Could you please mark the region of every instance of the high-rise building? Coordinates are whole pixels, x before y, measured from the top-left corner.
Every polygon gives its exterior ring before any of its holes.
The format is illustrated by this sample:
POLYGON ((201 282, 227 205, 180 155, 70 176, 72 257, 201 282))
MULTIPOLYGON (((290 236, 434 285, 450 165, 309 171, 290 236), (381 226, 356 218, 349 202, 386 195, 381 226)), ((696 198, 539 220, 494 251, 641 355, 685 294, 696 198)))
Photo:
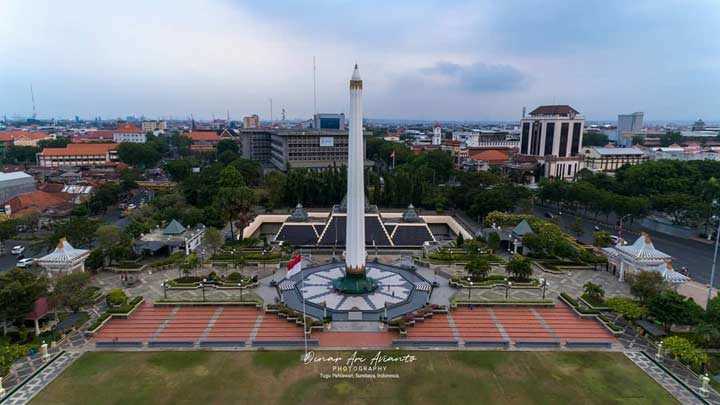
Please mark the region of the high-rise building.
POLYGON ((251 129, 258 128, 260 125, 260 120, 258 114, 254 114, 249 116, 243 117, 243 128, 246 129, 251 129))
POLYGON ((616 138, 615 140, 618 145, 630 146, 632 143, 632 135, 640 132, 643 128, 644 112, 635 112, 631 114, 619 114, 617 123, 616 138))
POLYGON ((582 169, 583 157, 581 153, 584 124, 584 119, 578 111, 568 105, 548 105, 538 107, 521 120, 521 130, 520 155, 535 157, 541 168, 541 176, 568 179, 573 179, 577 172, 582 169))

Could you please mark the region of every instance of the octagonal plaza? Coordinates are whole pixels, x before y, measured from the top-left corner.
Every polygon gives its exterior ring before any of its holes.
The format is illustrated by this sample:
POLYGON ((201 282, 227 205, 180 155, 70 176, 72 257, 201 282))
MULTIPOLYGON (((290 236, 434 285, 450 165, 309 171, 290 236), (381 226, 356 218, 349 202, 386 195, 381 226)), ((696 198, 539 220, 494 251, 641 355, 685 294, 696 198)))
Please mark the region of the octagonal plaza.
POLYGON ((377 282, 378 286, 374 291, 364 294, 342 294, 333 287, 333 281, 344 276, 344 262, 336 262, 304 269, 299 273, 281 281, 278 286, 282 302, 292 309, 317 319, 323 319, 326 315, 334 321, 376 321, 396 318, 419 309, 429 302, 432 286, 426 279, 413 270, 372 262, 366 265, 367 276, 377 282), (303 296, 305 300, 305 307, 303 310, 303 296))

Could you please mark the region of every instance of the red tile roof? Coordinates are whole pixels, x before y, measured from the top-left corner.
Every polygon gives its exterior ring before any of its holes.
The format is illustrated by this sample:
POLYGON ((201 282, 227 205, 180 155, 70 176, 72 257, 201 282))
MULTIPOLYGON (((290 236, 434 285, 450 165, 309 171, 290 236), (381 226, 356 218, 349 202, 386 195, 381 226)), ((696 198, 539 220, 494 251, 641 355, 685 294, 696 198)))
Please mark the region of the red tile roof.
POLYGON ((117 144, 101 143, 96 144, 92 143, 72 143, 63 148, 45 148, 41 153, 42 156, 62 156, 95 155, 102 155, 108 153, 108 151, 116 149, 118 146, 117 144))
POLYGON ((113 130, 97 130, 95 131, 89 131, 79 135, 73 136, 72 141, 75 143, 80 142, 84 142, 102 140, 113 140, 113 130))
POLYGON ((142 133, 142 130, 136 126, 130 123, 123 123, 118 126, 117 130, 112 131, 112 132, 119 133, 142 133))
POLYGON ((47 132, 39 131, 10 130, 9 130, 7 131, 0 131, 0 142, 11 142, 17 139, 24 139, 39 140, 49 138, 49 134, 47 132))
POLYGON ((196 131, 191 131, 188 135, 192 141, 214 141, 219 142, 221 138, 215 131, 200 131, 194 130, 196 131))
POLYGON ((69 203, 71 196, 65 193, 51 193, 43 191, 33 191, 33 192, 22 194, 8 200, 7 204, 10 205, 12 216, 21 216, 25 213, 32 211, 41 213, 50 208, 57 207, 69 203))
POLYGON ((469 157, 475 160, 481 161, 485 161, 491 164, 502 163, 506 163, 509 159, 509 154, 504 151, 495 149, 491 149, 481 150, 476 149, 474 150, 469 150, 469 157))

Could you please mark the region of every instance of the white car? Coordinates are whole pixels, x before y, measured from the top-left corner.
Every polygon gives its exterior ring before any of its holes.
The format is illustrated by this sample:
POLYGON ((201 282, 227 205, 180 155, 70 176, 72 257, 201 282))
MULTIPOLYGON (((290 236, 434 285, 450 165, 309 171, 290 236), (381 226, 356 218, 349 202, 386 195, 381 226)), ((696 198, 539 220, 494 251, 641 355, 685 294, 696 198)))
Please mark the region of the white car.
POLYGON ((21 268, 25 268, 33 264, 34 260, 33 258, 25 258, 23 259, 22 259, 17 262, 16 267, 21 268))
POLYGON ((18 255, 22 254, 25 250, 25 247, 21 245, 16 245, 18 246, 14 246, 11 250, 11 253, 14 255, 18 255))

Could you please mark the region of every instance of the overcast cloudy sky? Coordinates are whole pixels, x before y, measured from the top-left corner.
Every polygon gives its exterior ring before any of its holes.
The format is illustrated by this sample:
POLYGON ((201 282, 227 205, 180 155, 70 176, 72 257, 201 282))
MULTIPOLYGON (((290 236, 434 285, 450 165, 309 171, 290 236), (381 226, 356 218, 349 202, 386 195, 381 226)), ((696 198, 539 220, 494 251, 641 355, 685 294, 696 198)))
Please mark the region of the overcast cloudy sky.
POLYGON ((357 0, 353 1, 127 0, 116 2, 89 0, 3 0, 0 6, 0 115, 30 114, 32 110, 29 87, 33 83, 39 116, 117 117, 131 114, 155 117, 224 116, 227 108, 235 119, 254 112, 269 117, 269 98, 273 98, 276 115, 284 106, 289 117, 308 117, 313 112, 312 57, 317 56, 320 111, 343 112, 347 109, 347 83, 353 63, 358 62, 365 84, 365 115, 374 118, 449 119, 518 119, 522 108, 548 103, 571 104, 591 119, 611 119, 620 112, 645 111, 647 119, 720 119, 720 1, 669 1, 661 0, 495 1, 357 0))

